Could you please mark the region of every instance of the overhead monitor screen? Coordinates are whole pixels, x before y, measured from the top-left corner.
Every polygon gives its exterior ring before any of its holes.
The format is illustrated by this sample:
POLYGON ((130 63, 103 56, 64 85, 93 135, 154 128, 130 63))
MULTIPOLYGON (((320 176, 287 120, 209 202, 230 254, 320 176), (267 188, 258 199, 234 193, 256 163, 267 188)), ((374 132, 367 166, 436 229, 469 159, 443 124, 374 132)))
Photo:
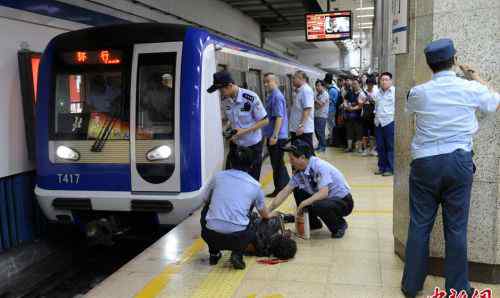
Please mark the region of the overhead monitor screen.
POLYGON ((352 16, 351 11, 335 11, 331 12, 306 14, 306 41, 331 41, 347 39, 352 39, 352 16))

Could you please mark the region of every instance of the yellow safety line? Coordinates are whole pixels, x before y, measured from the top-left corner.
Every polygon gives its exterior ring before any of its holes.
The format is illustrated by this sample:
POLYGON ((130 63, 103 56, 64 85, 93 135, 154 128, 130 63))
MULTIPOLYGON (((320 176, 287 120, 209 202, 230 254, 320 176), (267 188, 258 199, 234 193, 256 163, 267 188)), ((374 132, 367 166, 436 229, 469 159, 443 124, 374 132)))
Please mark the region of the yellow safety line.
MULTIPOLYGON (((133 298, 149 298, 156 297, 167 285, 171 279, 173 275, 180 271, 182 265, 188 262, 205 247, 205 243, 199 236, 191 246, 186 249, 183 254, 180 260, 174 264, 167 265, 161 273, 156 276, 137 293, 133 298)), ((272 171, 271 171, 261 179, 261 183, 263 188, 267 186, 272 180, 272 171)), ((241 278, 243 278, 245 270, 243 270, 241 278)), ((238 286, 241 280, 236 283, 238 286)), ((234 274, 234 269, 230 271, 234 274)), ((217 271, 217 268, 211 271, 217 271)), ((246 263, 249 265, 251 263, 246 263)))
POLYGON ((355 189, 356 188, 370 188, 368 189, 377 188, 393 188, 393 185, 377 184, 350 184, 351 188, 355 189))
POLYGON ((137 293, 134 297, 137 298, 147 298, 156 297, 163 289, 167 285, 171 278, 174 274, 180 271, 182 265, 190 261, 192 258, 194 256, 206 246, 204 242, 201 238, 197 238, 192 245, 185 250, 180 260, 174 264, 171 264, 165 267, 165 268, 161 273, 156 276, 137 293))

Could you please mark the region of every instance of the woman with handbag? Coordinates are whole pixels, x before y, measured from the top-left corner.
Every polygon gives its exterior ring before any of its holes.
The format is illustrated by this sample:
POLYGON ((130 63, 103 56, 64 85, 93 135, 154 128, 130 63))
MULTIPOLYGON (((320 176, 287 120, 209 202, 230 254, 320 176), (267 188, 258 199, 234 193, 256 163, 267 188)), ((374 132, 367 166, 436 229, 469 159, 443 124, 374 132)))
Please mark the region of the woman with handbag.
POLYGON ((362 155, 365 156, 371 155, 376 157, 375 127, 374 123, 375 115, 375 103, 373 99, 378 90, 376 83, 376 79, 370 76, 366 81, 367 88, 364 91, 366 98, 363 103, 361 117, 362 117, 363 135, 362 145, 363 147, 363 151, 362 155))

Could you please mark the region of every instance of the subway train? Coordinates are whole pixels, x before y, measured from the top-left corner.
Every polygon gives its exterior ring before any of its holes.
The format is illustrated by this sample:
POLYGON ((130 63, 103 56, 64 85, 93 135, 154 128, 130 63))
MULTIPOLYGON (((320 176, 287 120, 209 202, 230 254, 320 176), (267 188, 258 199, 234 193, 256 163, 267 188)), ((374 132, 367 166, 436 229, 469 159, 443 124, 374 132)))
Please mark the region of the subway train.
POLYGON ((221 112, 219 93, 209 94, 206 90, 212 83, 213 73, 222 69, 229 71, 240 86, 251 89, 264 98, 265 92, 261 83, 264 72, 273 72, 279 76, 284 94, 289 101, 292 97, 291 74, 298 69, 303 70, 309 75, 311 83, 325 74, 321 70, 303 65, 270 52, 225 38, 201 29, 189 26, 157 23, 141 23, 90 28, 61 34, 50 40, 42 56, 39 72, 36 111, 37 200, 50 221, 80 225, 89 237, 116 234, 131 225, 134 218, 140 218, 159 225, 177 224, 200 206, 207 195, 207 183, 216 172, 222 169, 225 147, 222 135, 223 116, 221 112))

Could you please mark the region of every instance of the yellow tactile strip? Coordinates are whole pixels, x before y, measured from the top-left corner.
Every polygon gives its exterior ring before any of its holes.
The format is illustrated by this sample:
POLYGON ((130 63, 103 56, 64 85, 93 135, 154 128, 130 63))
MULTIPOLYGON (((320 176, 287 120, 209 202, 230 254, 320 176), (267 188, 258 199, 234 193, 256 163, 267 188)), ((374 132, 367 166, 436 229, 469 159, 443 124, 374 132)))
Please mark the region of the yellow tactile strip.
POLYGON ((188 263, 192 258, 194 256, 205 247, 205 242, 201 238, 197 238, 192 245, 185 250, 180 260, 174 264, 166 266, 164 270, 154 278, 139 292, 133 297, 138 298, 145 298, 156 297, 168 283, 174 274, 180 271, 182 265, 188 263))

